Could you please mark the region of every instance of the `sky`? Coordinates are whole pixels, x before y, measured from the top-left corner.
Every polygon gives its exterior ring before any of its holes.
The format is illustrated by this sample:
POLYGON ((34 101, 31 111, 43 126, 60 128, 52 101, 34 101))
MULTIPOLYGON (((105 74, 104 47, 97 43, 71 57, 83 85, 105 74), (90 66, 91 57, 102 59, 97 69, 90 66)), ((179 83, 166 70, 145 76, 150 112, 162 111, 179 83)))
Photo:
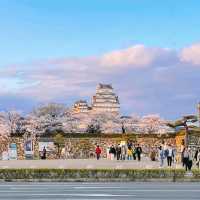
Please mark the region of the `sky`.
POLYGON ((75 100, 86 99, 90 103, 98 83, 111 83, 119 97, 121 105, 121 114, 126 115, 139 115, 158 114, 165 119, 177 119, 183 115, 196 113, 197 104, 200 100, 200 89, 199 85, 200 77, 200 0, 168 0, 162 1, 156 0, 58 0, 0 0, 0 110, 18 110, 26 114, 39 105, 51 102, 63 103, 67 106, 71 106, 75 100))

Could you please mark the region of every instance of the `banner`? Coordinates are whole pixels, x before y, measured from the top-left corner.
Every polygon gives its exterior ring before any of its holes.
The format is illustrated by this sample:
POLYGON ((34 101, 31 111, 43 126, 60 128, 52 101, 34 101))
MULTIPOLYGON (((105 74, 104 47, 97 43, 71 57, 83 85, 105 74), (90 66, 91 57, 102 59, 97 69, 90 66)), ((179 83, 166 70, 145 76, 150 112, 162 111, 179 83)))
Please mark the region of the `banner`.
POLYGON ((46 150, 47 151, 54 151, 55 149, 54 142, 39 142, 39 151, 43 151, 44 146, 46 150))
POLYGON ((30 139, 26 141, 25 140, 24 149, 25 153, 25 157, 28 159, 31 159, 32 158, 34 153, 33 150, 33 144, 31 139, 30 139))
POLYGON ((9 160, 17 160, 17 145, 15 143, 11 143, 9 146, 8 154, 9 156, 9 160))

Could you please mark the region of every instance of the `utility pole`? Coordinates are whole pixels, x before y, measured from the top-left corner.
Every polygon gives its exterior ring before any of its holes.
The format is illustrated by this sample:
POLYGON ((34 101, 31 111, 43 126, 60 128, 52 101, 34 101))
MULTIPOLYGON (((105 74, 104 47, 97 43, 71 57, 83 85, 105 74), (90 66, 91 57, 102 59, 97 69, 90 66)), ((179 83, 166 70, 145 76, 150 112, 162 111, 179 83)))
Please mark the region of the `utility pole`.
POLYGON ((198 111, 198 124, 200 128, 200 102, 199 102, 197 107, 198 111))

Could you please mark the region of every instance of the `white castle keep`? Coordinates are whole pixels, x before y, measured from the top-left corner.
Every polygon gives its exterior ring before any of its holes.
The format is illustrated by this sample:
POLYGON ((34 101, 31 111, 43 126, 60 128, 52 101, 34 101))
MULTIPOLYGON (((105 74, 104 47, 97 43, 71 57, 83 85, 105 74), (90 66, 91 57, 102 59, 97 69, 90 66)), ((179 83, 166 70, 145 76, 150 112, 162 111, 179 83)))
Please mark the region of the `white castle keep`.
POLYGON ((112 85, 100 84, 99 84, 96 89, 96 94, 92 99, 92 111, 95 112, 110 112, 119 113, 120 106, 118 96, 117 97, 113 91, 113 89, 112 85))
POLYGON ((96 89, 96 93, 92 98, 92 102, 91 107, 88 106, 87 101, 84 100, 76 101, 73 107, 73 111, 75 114, 80 113, 88 113, 90 112, 95 114, 96 113, 103 113, 107 112, 108 113, 119 114, 120 106, 119 100, 117 95, 114 92, 112 85, 108 84, 103 84, 99 83, 96 89))

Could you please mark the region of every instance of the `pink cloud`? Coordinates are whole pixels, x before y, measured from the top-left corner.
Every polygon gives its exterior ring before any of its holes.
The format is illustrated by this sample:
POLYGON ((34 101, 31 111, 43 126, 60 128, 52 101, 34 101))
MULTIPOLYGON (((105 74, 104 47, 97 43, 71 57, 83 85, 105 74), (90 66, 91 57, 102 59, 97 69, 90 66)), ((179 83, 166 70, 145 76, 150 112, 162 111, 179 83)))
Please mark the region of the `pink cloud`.
POLYGON ((182 49, 182 50, 180 54, 180 60, 183 62, 188 62, 194 65, 200 65, 200 43, 195 43, 197 44, 194 44, 188 47, 182 49))

